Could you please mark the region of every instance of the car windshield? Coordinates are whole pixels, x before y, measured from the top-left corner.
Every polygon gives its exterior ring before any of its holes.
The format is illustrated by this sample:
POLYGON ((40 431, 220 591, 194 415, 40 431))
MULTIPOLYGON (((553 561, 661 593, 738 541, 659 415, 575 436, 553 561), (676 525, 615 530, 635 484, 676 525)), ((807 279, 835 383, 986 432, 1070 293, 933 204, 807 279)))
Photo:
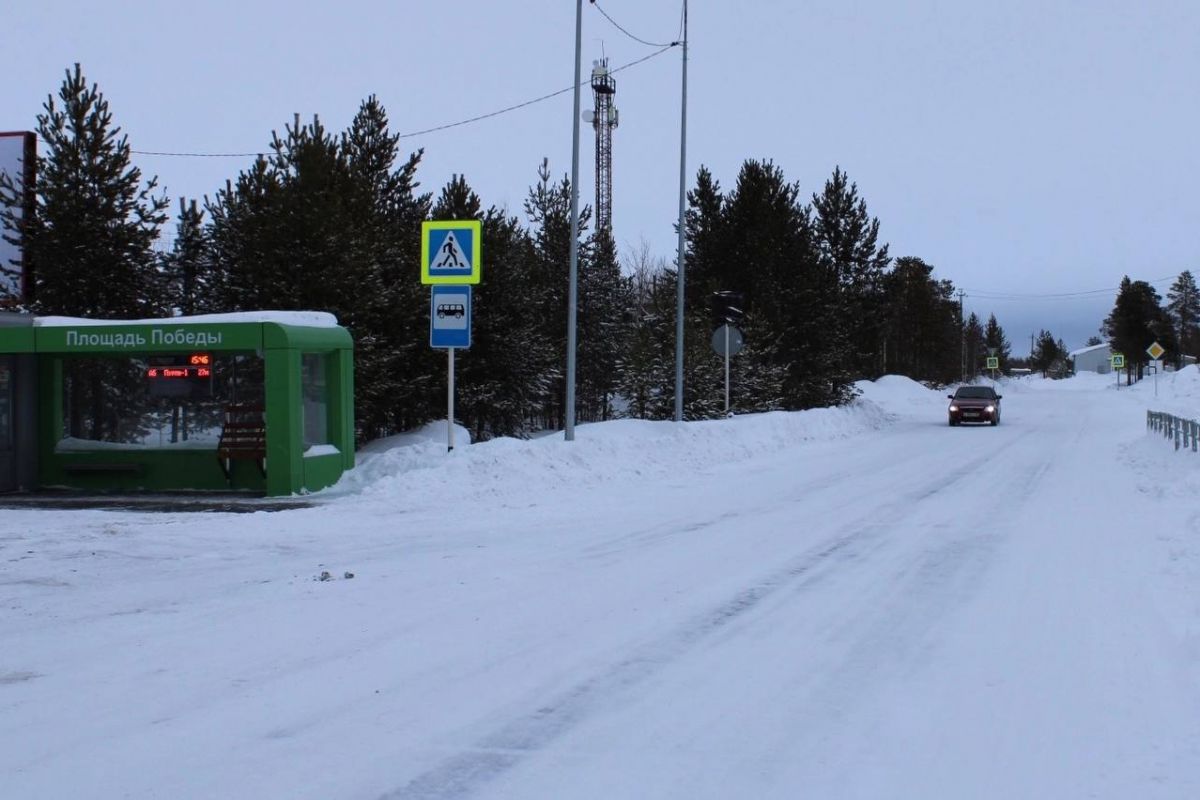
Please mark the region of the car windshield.
POLYGON ((995 397, 994 391, 991 387, 969 386, 961 387, 956 391, 955 396, 957 398, 992 399, 995 397))

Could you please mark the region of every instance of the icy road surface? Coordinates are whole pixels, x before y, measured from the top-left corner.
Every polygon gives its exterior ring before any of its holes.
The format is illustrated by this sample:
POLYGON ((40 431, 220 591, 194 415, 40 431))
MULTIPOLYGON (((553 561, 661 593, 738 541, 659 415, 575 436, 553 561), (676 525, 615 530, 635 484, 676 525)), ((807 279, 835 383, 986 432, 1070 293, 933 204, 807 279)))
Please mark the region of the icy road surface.
POLYGON ((622 422, 580 427, 579 441, 492 442, 446 453, 439 443, 397 446, 371 455, 315 509, 246 515, 0 510, 0 795, 7 798, 658 798, 1178 798, 1200 798, 1200 460, 1145 432, 1145 408, 1200 408, 1200 375, 1194 368, 1160 384, 1159 400, 1148 383, 1116 392, 1106 378, 1008 384, 1000 427, 949 428, 943 395, 894 377, 867 386, 855 407, 696 424, 622 422))

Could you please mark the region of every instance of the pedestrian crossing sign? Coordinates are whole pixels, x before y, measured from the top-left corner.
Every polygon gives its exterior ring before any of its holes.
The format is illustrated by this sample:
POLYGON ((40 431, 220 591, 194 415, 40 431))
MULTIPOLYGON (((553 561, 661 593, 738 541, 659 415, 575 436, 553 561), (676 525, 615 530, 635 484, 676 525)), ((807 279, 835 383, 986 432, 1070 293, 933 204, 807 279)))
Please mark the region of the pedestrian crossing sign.
POLYGON ((458 285, 479 283, 481 271, 481 223, 477 220, 443 221, 426 221, 422 223, 421 261, 422 267, 421 280, 423 284, 458 285))

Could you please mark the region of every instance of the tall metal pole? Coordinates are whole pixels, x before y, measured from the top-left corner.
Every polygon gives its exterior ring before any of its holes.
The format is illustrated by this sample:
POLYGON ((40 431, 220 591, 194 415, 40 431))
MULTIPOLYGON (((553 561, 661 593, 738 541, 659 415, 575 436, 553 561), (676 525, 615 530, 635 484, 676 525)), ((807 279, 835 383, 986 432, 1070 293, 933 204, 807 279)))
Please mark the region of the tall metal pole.
POLYGON ((448 348, 448 366, 447 437, 448 453, 454 449, 454 405, 455 383, 455 356, 454 347, 448 348))
POLYGON ((578 247, 579 164, 581 108, 580 104, 582 9, 582 0, 577 1, 575 48, 573 137, 572 156, 569 282, 568 303, 567 359, 565 423, 564 432, 566 441, 574 441, 575 412, 577 293, 578 247))
POLYGON ((683 421, 684 342, 685 284, 685 266, 684 262, 685 238, 686 158, 687 84, 688 14, 688 0, 684 0, 683 15, 681 117, 680 172, 678 228, 677 277, 677 303, 675 400, 674 421, 683 421))
POLYGON ((965 295, 961 289, 958 293, 959 297, 960 310, 961 348, 960 362, 961 370, 961 379, 964 384, 967 380, 967 357, 966 322, 964 314, 963 300, 965 295))
POLYGON ((724 371, 725 385, 724 410, 727 416, 730 408, 730 358, 729 335, 729 323, 722 326, 724 333, 724 350, 725 356, 724 371))

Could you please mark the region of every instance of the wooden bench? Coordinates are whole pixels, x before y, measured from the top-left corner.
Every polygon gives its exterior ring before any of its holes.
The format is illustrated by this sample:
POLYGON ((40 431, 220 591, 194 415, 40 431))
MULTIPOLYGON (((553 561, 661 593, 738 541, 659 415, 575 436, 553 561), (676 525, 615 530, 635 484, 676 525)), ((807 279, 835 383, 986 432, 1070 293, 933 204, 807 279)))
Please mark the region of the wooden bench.
POLYGON ((237 460, 249 460, 254 461, 265 479, 266 439, 264 408, 261 404, 231 404, 225 408, 224 422, 217 449, 217 458, 228 484, 232 479, 232 463, 237 460))

